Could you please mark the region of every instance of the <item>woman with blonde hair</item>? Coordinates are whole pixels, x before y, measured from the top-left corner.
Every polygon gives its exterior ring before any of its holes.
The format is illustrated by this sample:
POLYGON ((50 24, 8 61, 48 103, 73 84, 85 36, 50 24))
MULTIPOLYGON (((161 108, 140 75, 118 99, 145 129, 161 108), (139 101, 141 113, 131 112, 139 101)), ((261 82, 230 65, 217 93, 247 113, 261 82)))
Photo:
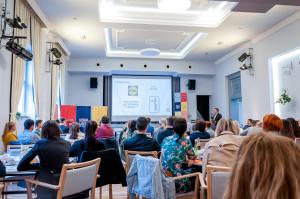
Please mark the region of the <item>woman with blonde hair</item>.
POLYGON ((235 165, 232 172, 235 175, 232 175, 226 192, 223 199, 237 199, 241 198, 246 199, 300 199, 300 174, 299 170, 300 148, 290 139, 281 136, 264 133, 260 133, 247 137, 242 143, 237 156, 235 165))
POLYGON ((233 122, 229 120, 223 118, 219 120, 219 121, 216 128, 215 135, 216 137, 208 142, 205 146, 204 151, 202 167, 202 172, 205 177, 206 175, 206 169, 207 165, 218 166, 228 166, 228 167, 232 166, 232 163, 235 158, 237 152, 239 148, 241 142, 241 138, 236 134, 233 122))
POLYGON ((18 139, 15 133, 16 131, 16 124, 13 122, 7 122, 5 125, 4 130, 2 136, 2 140, 6 151, 7 146, 10 142, 14 142, 18 141, 18 139))

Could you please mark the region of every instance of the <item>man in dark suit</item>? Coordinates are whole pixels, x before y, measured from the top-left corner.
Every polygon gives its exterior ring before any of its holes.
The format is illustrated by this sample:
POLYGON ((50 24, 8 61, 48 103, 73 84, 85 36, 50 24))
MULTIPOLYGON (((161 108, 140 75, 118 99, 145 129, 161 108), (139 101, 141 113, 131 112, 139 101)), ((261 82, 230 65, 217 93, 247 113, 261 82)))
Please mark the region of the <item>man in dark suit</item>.
POLYGON ((157 137, 156 139, 160 146, 162 145, 163 141, 166 137, 171 136, 174 134, 173 128, 173 124, 175 119, 175 117, 170 117, 168 118, 167 119, 167 124, 166 129, 158 133, 157 137))
POLYGON ((212 109, 211 121, 212 123, 212 128, 215 129, 219 120, 223 117, 222 116, 219 112, 219 108, 216 108, 216 107, 212 109))

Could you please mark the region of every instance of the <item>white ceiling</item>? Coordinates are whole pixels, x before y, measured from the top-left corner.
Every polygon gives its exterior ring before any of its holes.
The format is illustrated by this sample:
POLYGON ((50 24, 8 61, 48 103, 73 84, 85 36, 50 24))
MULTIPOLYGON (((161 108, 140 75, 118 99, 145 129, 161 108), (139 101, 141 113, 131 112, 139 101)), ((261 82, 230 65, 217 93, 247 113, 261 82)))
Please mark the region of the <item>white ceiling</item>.
MULTIPOLYGON (((84 58, 101 58, 106 57, 105 46, 104 28, 107 27, 113 30, 121 30, 121 34, 115 34, 112 40, 114 47, 130 49, 142 49, 152 47, 162 50, 175 50, 185 38, 184 33, 204 32, 209 34, 203 40, 199 41, 193 49, 184 59, 189 60, 215 61, 228 53, 240 45, 248 41, 260 33, 265 31, 296 12, 300 11, 300 7, 292 6, 275 6, 266 13, 256 13, 234 12, 217 28, 207 28, 174 26, 152 25, 129 24, 123 23, 101 23, 99 17, 98 0, 35 0, 38 4, 50 21, 54 32, 61 36, 72 53, 71 57, 84 58), (118 35, 118 39, 114 37, 118 35)), ((154 0, 143 0, 150 2, 154 0)))

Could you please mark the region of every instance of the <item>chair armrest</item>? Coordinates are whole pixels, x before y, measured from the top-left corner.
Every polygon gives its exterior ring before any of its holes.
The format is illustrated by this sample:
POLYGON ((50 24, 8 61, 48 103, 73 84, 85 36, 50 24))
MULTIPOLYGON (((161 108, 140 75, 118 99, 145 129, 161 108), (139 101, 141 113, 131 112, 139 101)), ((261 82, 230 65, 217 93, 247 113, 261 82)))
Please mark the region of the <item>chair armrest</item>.
POLYGON ((195 177, 199 177, 199 174, 202 174, 198 172, 194 173, 178 176, 174 177, 171 178, 175 181, 176 180, 187 178, 195 177))
POLYGON ((26 178, 25 181, 31 185, 33 184, 36 185, 44 187, 51 189, 58 190, 60 187, 59 186, 47 183, 35 180, 26 178))
POLYGON ((203 189, 207 189, 207 184, 206 184, 203 176, 200 172, 199 174, 200 185, 203 189))

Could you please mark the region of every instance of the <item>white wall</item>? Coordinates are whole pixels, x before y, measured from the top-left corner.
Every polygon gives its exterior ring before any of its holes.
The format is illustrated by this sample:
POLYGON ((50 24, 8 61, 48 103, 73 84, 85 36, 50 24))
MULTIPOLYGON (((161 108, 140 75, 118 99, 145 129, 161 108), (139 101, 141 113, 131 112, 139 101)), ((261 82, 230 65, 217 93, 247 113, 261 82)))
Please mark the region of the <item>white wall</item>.
POLYGON ((65 93, 65 97, 66 99, 65 104, 72 105, 79 105, 83 106, 87 105, 88 106, 103 105, 103 75, 99 74, 89 73, 75 73, 70 72, 68 75, 68 91, 67 89, 65 93), (90 89, 90 77, 97 77, 98 79, 98 88, 94 89, 90 89))
POLYGON ((66 101, 65 99, 66 104, 85 105, 102 105, 103 101, 103 75, 115 74, 138 75, 166 75, 181 76, 181 92, 188 92, 188 101, 189 119, 196 119, 197 114, 196 109, 197 109, 196 96, 199 95, 212 95, 212 78, 215 73, 214 64, 209 62, 190 62, 166 60, 129 59, 79 59, 71 58, 68 62, 68 71, 66 79, 66 101), (196 79, 196 91, 187 91, 187 87, 186 86, 188 79, 196 79), (98 89, 89 89, 89 77, 98 77, 98 89), (100 67, 96 67, 96 63, 100 63, 100 67), (125 65, 122 69, 120 66, 121 63, 125 65), (147 64, 147 68, 144 68, 144 64, 147 64), (170 68, 166 68, 166 65, 170 65, 170 68), (190 64, 193 68, 189 69, 190 64))
POLYGON ((194 120, 197 119, 197 95, 207 95, 211 96, 212 95, 213 83, 213 77, 206 76, 192 75, 181 76, 180 81, 181 92, 187 92, 188 98, 188 111, 189 115, 188 116, 190 120, 194 120), (189 79, 193 79, 196 80, 196 86, 195 90, 188 90, 187 84, 189 79))
MULTIPOLYGON (((275 56, 300 46, 300 39, 299 35, 300 29, 300 20, 296 21, 265 38, 259 42, 251 45, 254 54, 254 58, 255 76, 250 76, 247 70, 241 73, 242 94, 243 102, 244 118, 248 118, 261 119, 264 115, 272 112, 273 103, 270 96, 270 87, 271 89, 269 73, 269 59, 275 56)), ((227 81, 227 76, 236 72, 239 70, 240 64, 237 59, 243 52, 247 52, 247 48, 246 50, 240 52, 221 63, 216 65, 216 76, 214 77, 213 96, 213 106, 220 107, 221 112, 227 117, 229 117, 229 113, 227 81)))

